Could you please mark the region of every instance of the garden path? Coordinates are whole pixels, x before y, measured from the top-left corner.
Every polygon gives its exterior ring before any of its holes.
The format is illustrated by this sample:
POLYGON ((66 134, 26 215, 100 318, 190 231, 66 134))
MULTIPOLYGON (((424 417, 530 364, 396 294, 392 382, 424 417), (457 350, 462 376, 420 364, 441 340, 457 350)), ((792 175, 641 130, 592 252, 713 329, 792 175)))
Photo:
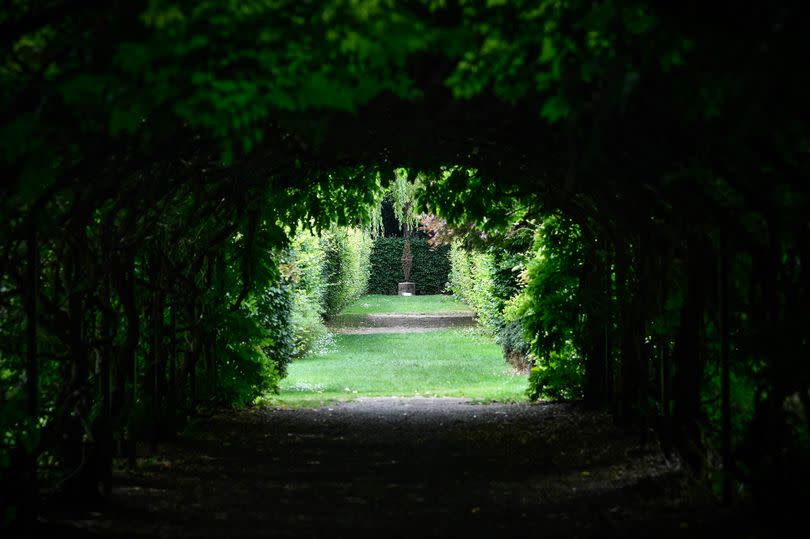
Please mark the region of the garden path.
POLYGON ((331 537, 378 535, 386 537, 588 537, 623 536, 691 537, 734 530, 739 537, 756 536, 756 528, 736 514, 718 508, 708 494, 695 486, 675 461, 668 461, 655 445, 639 445, 637 434, 615 428, 607 414, 589 411, 576 404, 472 404, 467 399, 373 398, 316 409, 265 408, 226 413, 203 420, 177 441, 163 445, 141 459, 138 472, 119 471, 108 507, 63 519, 57 511, 49 516, 49 525, 103 537, 331 537))
MULTIPOLYGON (((377 535, 385 537, 685 537, 732 533, 739 537, 756 537, 761 531, 746 518, 717 506, 712 496, 697 485, 675 460, 667 459, 656 444, 641 444, 639 433, 615 428, 608 414, 570 403, 479 403, 463 398, 407 398, 377 397, 311 408, 288 409, 275 406, 228 412, 197 421, 180 439, 143 452, 137 471, 118 470, 109 504, 93 512, 55 511, 46 516, 45 532, 105 537, 335 537, 377 535)), ((423 316, 408 316, 410 323, 374 327, 374 320, 354 331, 420 331, 433 329, 423 316)), ((388 317, 402 321, 402 314, 388 317)))

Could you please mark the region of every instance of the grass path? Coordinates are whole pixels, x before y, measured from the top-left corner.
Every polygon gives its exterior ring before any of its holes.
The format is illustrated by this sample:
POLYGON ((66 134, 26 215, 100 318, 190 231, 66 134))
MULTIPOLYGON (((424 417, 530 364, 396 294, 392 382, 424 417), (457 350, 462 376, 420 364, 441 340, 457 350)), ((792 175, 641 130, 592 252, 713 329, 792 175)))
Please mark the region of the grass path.
MULTIPOLYGON (((504 360, 500 346, 491 338, 479 334, 475 329, 445 329, 428 332, 415 332, 335 335, 333 344, 319 353, 314 353, 291 364, 288 369, 288 376, 281 382, 281 394, 272 400, 291 407, 317 405, 332 401, 352 400, 358 397, 381 397, 385 396, 464 397, 486 401, 525 401, 526 376, 516 374, 504 360)), ((345 313, 355 314, 363 308, 366 314, 389 313, 424 313, 463 312, 465 306, 449 296, 424 296, 408 297, 386 296, 366 296, 347 309, 345 313)))

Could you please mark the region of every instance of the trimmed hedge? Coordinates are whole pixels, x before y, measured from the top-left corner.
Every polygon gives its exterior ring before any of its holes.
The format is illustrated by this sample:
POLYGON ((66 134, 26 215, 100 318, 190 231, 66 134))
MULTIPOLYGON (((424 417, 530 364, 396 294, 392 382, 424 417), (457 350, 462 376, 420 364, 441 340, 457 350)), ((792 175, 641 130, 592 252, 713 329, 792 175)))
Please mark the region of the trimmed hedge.
MULTIPOLYGON (((434 249, 430 248, 426 239, 416 238, 411 238, 411 251, 413 259, 411 275, 411 280, 416 283, 416 291, 417 295, 437 294, 444 293, 450 269, 449 246, 441 246, 434 249)), ((371 273, 368 286, 368 292, 374 294, 397 294, 397 284, 404 280, 401 258, 405 239, 400 237, 380 237, 375 240, 371 252, 371 273)))
POLYGON ((263 326, 267 331, 266 338, 266 343, 262 348, 265 353, 273 362, 280 377, 285 377, 287 373, 287 366, 293 358, 295 351, 293 329, 291 323, 293 300, 293 289, 282 280, 278 285, 267 287, 257 302, 257 310, 263 326))
POLYGON ((323 297, 324 314, 331 317, 337 314, 344 308, 362 295, 366 293, 366 285, 369 268, 368 260, 369 254, 369 235, 361 230, 336 227, 323 233, 321 237, 321 246, 324 253, 323 280, 324 284, 323 297))
POLYGON ((523 256, 520 252, 512 253, 502 250, 491 250, 487 252, 468 251, 457 242, 452 245, 450 253, 451 267, 448 286, 452 293, 475 311, 480 325, 493 334, 503 349, 505 357, 509 363, 522 372, 527 372, 534 364, 534 359, 524 333, 521 319, 510 320, 504 316, 504 308, 521 290, 518 269, 524 267, 523 256))

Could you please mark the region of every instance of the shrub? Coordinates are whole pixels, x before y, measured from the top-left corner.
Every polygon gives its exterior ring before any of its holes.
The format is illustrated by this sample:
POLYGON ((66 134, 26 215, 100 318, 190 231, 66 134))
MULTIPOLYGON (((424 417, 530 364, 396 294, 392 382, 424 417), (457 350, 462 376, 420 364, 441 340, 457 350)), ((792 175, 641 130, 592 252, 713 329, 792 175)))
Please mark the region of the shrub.
POLYGON ((322 303, 325 316, 334 316, 354 300, 366 293, 368 287, 370 271, 369 257, 371 253, 370 239, 367 233, 360 230, 334 227, 321 235, 321 244, 324 253, 323 274, 324 289, 322 303))
POLYGON ((319 238, 307 231, 302 231, 293 238, 280 267, 285 280, 292 290, 292 302, 290 320, 293 338, 294 357, 299 357, 305 354, 313 345, 316 340, 326 333, 326 328, 323 323, 322 316, 324 310, 322 305, 325 287, 324 280, 324 252, 319 238))
POLYGON ((304 289, 296 289, 293 293, 291 320, 293 339, 294 357, 300 357, 306 354, 320 338, 324 336, 328 331, 322 320, 321 305, 304 289))
POLYGON ((535 365, 535 359, 531 352, 529 343, 525 340, 523 328, 521 320, 505 322, 497 335, 497 341, 502 347, 507 361, 517 369, 523 372, 528 370, 535 365))
POLYGON ((503 325, 503 319, 500 312, 502 302, 495 296, 493 275, 495 270, 492 254, 465 250, 457 243, 452 246, 450 255, 451 265, 448 287, 453 293, 475 311, 482 326, 495 335, 503 325))
MULTIPOLYGON (((266 287, 237 310, 222 309, 211 321, 216 321, 218 338, 213 353, 217 360, 216 371, 208 371, 198 381, 200 398, 215 403, 242 407, 250 404, 259 396, 269 391, 277 391, 278 383, 292 356, 291 335, 289 321, 288 289, 283 282, 277 282, 266 287)), ((149 403, 145 402, 134 411, 131 423, 136 430, 151 428, 147 417, 150 412, 149 403)))
POLYGON ((458 243, 454 242, 451 247, 450 254, 451 267, 447 287, 456 297, 472 306, 468 298, 472 295, 472 257, 471 253, 461 247, 458 243))
POLYGON ((546 397, 556 400, 563 400, 578 399, 582 397, 583 388, 582 384, 584 375, 582 364, 573 345, 569 342, 559 351, 552 351, 543 357, 539 365, 532 368, 529 378, 529 387, 526 392, 531 401, 535 401, 542 397, 546 397))
POLYGON ((574 399, 582 397, 584 369, 579 339, 583 333, 579 275, 582 264, 581 241, 578 227, 573 222, 552 216, 544 222, 537 233, 534 258, 528 263, 527 286, 509 302, 506 311, 508 320, 521 320, 526 337, 530 340, 532 352, 537 359, 537 366, 532 371, 530 397, 546 396, 552 398, 574 399))
POLYGON ((305 230, 295 236, 285 254, 280 269, 291 290, 291 305, 290 320, 292 335, 293 355, 298 358, 311 350, 316 343, 324 338, 328 332, 323 322, 323 317, 335 314, 366 291, 369 273, 369 258, 371 243, 369 235, 361 230, 334 227, 317 236, 305 230))
POLYGON ((370 258, 373 242, 369 234, 361 229, 352 228, 347 230, 347 237, 349 245, 350 259, 350 263, 347 268, 349 272, 346 274, 347 302, 343 307, 359 298, 368 292, 368 285, 371 272, 370 258))
POLYGON ((268 359, 273 362, 276 371, 280 377, 286 376, 287 366, 292 359, 295 351, 292 321, 293 290, 282 280, 279 284, 267 288, 259 298, 257 311, 262 324, 266 331, 262 348, 268 359))
MULTIPOLYGON (((449 256, 450 247, 446 246, 440 246, 434 249, 429 246, 426 239, 420 238, 410 238, 411 245, 412 263, 411 280, 416 283, 416 292, 421 295, 432 294, 444 293, 451 266, 449 256)), ((405 238, 391 237, 381 237, 374 240, 370 256, 371 272, 368 284, 368 292, 378 294, 396 294, 398 283, 403 281, 404 277, 401 260, 405 238)))
POLYGON ((508 319, 504 316, 504 307, 524 288, 520 277, 525 257, 525 249, 521 246, 513 252, 506 249, 492 249, 487 252, 468 251, 458 243, 454 243, 450 252, 451 267, 448 288, 475 311, 482 326, 496 337, 496 341, 502 346, 504 355, 508 362, 521 371, 525 371, 534 365, 535 359, 531 352, 531 348, 525 337, 520 317, 508 319))

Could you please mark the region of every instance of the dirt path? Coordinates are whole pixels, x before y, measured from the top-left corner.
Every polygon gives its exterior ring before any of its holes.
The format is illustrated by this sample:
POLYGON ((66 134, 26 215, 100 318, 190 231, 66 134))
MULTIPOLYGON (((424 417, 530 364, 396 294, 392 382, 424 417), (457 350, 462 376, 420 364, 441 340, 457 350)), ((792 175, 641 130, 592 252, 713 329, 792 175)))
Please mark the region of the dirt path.
POLYGON ((104 536, 129 537, 364 537, 372 533, 384 537, 511 537, 684 536, 704 535, 723 526, 723 535, 734 529, 738 537, 751 536, 753 528, 733 514, 721 512, 704 492, 690 484, 681 469, 667 462, 655 447, 638 445, 637 436, 615 429, 606 414, 590 412, 571 404, 475 404, 463 399, 377 398, 318 409, 262 409, 216 416, 198 423, 193 432, 158 448, 137 473, 118 473, 110 505, 99 512, 66 519, 51 514, 51 521, 104 536))

